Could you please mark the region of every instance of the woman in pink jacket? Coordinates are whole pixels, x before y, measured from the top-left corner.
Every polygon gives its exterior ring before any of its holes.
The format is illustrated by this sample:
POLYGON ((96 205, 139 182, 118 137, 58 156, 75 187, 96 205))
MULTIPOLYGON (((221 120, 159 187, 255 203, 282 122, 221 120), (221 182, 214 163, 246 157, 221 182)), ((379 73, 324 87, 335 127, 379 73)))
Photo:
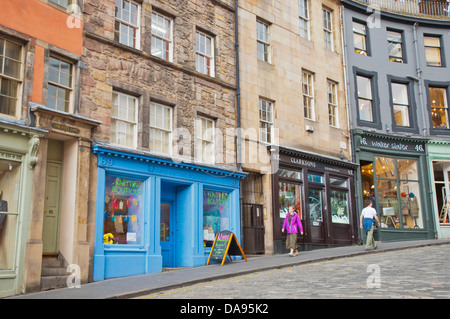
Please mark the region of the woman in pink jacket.
POLYGON ((283 234, 286 228, 287 232, 286 248, 290 250, 289 256, 298 256, 297 236, 299 231, 303 236, 303 229, 301 221, 298 215, 294 210, 294 206, 289 206, 289 213, 287 214, 283 224, 282 230, 283 234), (295 249, 295 255, 293 253, 295 249))

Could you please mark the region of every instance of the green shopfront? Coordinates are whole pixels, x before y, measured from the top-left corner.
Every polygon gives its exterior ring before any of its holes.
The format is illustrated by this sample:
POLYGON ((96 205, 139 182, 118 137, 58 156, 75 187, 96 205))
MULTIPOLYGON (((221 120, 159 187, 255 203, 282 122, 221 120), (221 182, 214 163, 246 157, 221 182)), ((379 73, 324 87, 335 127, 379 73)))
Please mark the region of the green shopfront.
POLYGON ((392 241, 430 239, 435 238, 434 229, 434 219, 432 214, 429 188, 426 149, 426 141, 422 139, 417 139, 398 137, 387 135, 371 133, 356 129, 353 133, 354 139, 355 162, 360 166, 357 175, 357 205, 360 212, 366 199, 370 199, 373 203, 381 222, 381 226, 375 230, 375 239, 383 242, 392 241))
POLYGON ((432 201, 432 210, 437 234, 437 238, 450 238, 450 167, 450 141, 438 140, 430 140, 427 144, 427 150, 429 162, 428 164, 429 172, 429 183, 432 193, 431 199, 432 201))

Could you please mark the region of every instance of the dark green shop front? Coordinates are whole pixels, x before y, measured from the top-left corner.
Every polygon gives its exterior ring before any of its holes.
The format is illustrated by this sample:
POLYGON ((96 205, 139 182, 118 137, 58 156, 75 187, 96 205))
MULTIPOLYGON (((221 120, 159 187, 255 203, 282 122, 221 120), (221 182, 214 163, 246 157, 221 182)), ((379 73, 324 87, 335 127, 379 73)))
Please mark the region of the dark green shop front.
MULTIPOLYGON (((422 139, 407 138, 378 134, 356 130, 353 135, 354 139, 355 161, 360 166, 357 175, 356 189, 359 212, 363 209, 364 201, 370 199, 376 209, 381 225, 375 232, 375 239, 383 242, 409 240, 434 239, 434 225, 430 200, 428 195, 430 191, 427 183, 428 175, 426 156, 426 141, 422 139)), ((360 238, 365 236, 360 232, 360 238)))

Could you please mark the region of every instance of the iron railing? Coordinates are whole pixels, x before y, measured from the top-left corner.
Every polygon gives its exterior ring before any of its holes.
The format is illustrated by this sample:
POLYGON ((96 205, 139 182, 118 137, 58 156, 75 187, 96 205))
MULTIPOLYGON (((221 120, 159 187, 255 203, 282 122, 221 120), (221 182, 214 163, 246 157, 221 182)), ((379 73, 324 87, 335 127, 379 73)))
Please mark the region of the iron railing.
POLYGON ((421 16, 434 18, 437 17, 437 18, 450 19, 450 0, 353 0, 353 1, 362 3, 366 4, 375 8, 379 7, 382 10, 391 11, 397 13, 409 15, 421 16))

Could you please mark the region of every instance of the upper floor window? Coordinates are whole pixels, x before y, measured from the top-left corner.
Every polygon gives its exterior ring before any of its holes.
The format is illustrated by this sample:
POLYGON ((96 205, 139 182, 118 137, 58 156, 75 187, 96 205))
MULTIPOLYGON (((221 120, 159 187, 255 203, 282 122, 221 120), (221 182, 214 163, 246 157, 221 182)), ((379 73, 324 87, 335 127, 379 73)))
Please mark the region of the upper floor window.
POLYGON ((214 40, 212 37, 205 34, 201 32, 197 31, 196 34, 196 71, 210 76, 214 76, 214 40))
POLYGON ((410 105, 408 95, 408 85, 401 83, 391 83, 392 97, 393 112, 394 116, 394 121, 397 126, 410 127, 410 105))
POLYGON ((215 128, 215 124, 214 120, 205 117, 199 116, 197 119, 197 144, 196 148, 197 150, 196 159, 201 162, 214 163, 215 159, 215 144, 214 146, 215 138, 214 134, 215 128))
POLYGON ((357 75, 357 86, 358 104, 359 118, 361 121, 374 122, 373 113, 373 105, 372 82, 372 78, 359 75, 357 75))
POLYGON ((138 49, 140 49, 140 32, 139 23, 140 5, 131 1, 123 0, 115 0, 115 40, 122 44, 138 49))
POLYGON ((260 141, 270 143, 272 142, 273 120, 273 105, 271 102, 261 99, 259 101, 260 127, 260 141))
POLYGON ((22 46, 19 44, 0 37, 0 114, 9 116, 16 117, 18 113, 20 89, 22 82, 22 46))
POLYGON ((431 105, 431 116, 433 128, 444 129, 449 129, 449 112, 447 96, 447 88, 431 87, 430 85, 429 90, 429 97, 431 105))
POLYGON ((120 145, 131 148, 137 148, 137 122, 138 104, 138 100, 136 97, 117 92, 113 92, 113 100, 111 114, 111 122, 110 139, 111 143, 120 145))
POLYGON ((257 21, 257 56, 259 60, 267 62, 270 62, 270 57, 269 50, 270 46, 269 39, 269 26, 261 21, 257 21))
POLYGON ((402 33, 400 32, 395 31, 387 30, 387 35, 388 53, 390 62, 404 63, 405 61, 403 49, 403 40, 402 33))
POLYGON ((332 12, 324 8, 323 9, 323 25, 324 35, 325 47, 330 50, 332 51, 334 50, 333 37, 332 12))
POLYGON ((338 105, 337 90, 337 83, 334 82, 330 80, 329 79, 327 83, 328 85, 328 107, 329 121, 329 125, 335 127, 339 127, 338 105))
POLYGON ((173 44, 172 37, 172 20, 158 13, 153 12, 152 15, 151 32, 152 30, 151 54, 167 61, 172 61, 173 44))
POLYGON ((172 108, 168 106, 152 102, 150 105, 150 150, 169 155, 171 154, 172 144, 172 108))
POLYGON ((57 4, 65 8, 69 8, 67 7, 75 1, 72 0, 50 0, 50 2, 57 4))
POLYGON ((427 66, 442 66, 441 53, 441 38, 438 36, 424 36, 425 53, 427 66))
POLYGON ((310 0, 299 0, 299 27, 300 27, 299 31, 300 37, 310 40, 310 27, 309 10, 309 6, 308 1, 310 0))
POLYGON ((368 56, 367 43, 367 29, 366 24, 354 21, 353 22, 353 31, 354 47, 354 51, 359 54, 368 56))
POLYGON ((311 120, 315 120, 315 116, 314 95, 314 75, 311 73, 303 70, 302 75, 302 83, 304 115, 304 117, 311 120))
POLYGON ((73 67, 71 63, 68 62, 56 57, 50 56, 49 60, 48 83, 48 88, 47 107, 60 111, 67 112, 71 111, 72 83, 72 71, 73 67))

